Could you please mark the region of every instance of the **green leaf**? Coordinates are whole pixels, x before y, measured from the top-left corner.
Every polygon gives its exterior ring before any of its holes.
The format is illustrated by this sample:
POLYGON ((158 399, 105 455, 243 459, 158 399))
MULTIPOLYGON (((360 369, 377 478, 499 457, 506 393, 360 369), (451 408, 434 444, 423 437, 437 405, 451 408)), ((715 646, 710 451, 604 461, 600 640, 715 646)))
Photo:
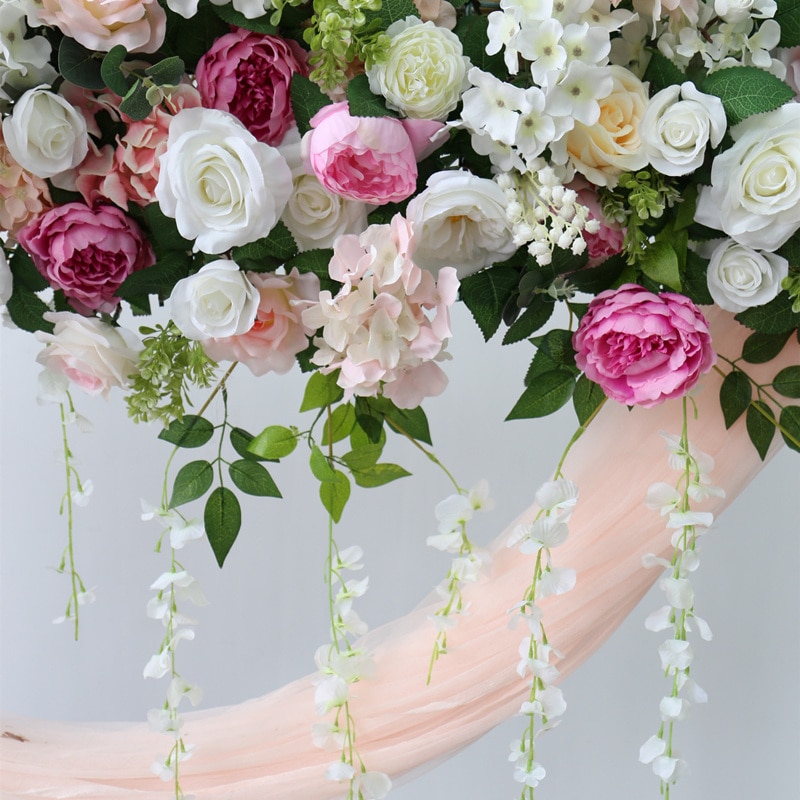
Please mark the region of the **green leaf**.
POLYGON ((152 294, 158 295, 162 300, 168 297, 178 281, 190 275, 192 271, 192 260, 188 254, 176 250, 165 255, 152 266, 132 273, 128 276, 118 288, 115 294, 123 299, 145 298, 152 294))
POLYGON ((418 17, 419 13, 412 0, 382 0, 379 11, 375 12, 367 12, 366 17, 368 22, 375 17, 379 17, 383 24, 382 27, 387 28, 394 22, 404 19, 409 16, 414 16, 418 17))
POLYGON ((747 363, 756 364, 767 363, 777 356, 781 351, 791 335, 791 330, 782 333, 770 334, 756 332, 750 335, 745 341, 743 346, 742 357, 747 363))
POLYGON ((575 351, 572 345, 573 332, 565 329, 552 329, 543 336, 535 338, 532 341, 540 352, 544 352, 559 366, 570 368, 575 366, 575 351))
POLYGON ((719 397, 721 410, 722 410, 726 429, 730 428, 749 407, 752 399, 752 386, 747 376, 739 370, 732 370, 724 379, 721 385, 719 397))
POLYGON ((328 459, 323 453, 317 445, 312 445, 309 462, 312 474, 321 482, 332 481, 337 480, 336 475, 336 471, 331 465, 328 459))
POLYGON ((800 266, 800 231, 798 231, 778 249, 775 252, 788 261, 791 266, 800 266))
POLYGON ((472 274, 461 281, 460 292, 461 298, 478 325, 486 341, 494 335, 500 325, 505 307, 517 288, 519 281, 519 271, 512 267, 498 266, 472 274))
POLYGON ((647 68, 643 77, 643 81, 649 81, 651 96, 657 92, 671 85, 680 85, 687 79, 685 74, 671 61, 655 49, 650 54, 650 59, 647 68))
POLYGON ((137 79, 125 95, 119 106, 120 110, 133 120, 138 121, 144 120, 152 111, 153 106, 148 97, 147 89, 141 81, 137 79))
POLYGON ((584 425, 587 421, 607 397, 600 386, 587 378, 582 374, 577 381, 572 399, 574 408, 580 425, 584 425))
POLYGON ((747 432, 761 459, 764 460, 768 451, 776 430, 773 414, 768 405, 761 401, 755 399, 747 409, 746 418, 747 432), (759 408, 768 415, 768 419, 757 409, 759 408))
POLYGON ((292 107, 296 123, 301 135, 311 129, 310 121, 319 110, 331 103, 331 99, 324 95, 318 85, 298 73, 292 75, 290 90, 292 107))
POLYGON ((99 54, 87 49, 73 39, 65 37, 61 41, 58 52, 58 71, 68 81, 80 87, 95 91, 99 91, 106 88, 101 72, 101 62, 99 54))
POLYGON ((175 219, 164 214, 158 203, 153 202, 144 207, 143 213, 150 236, 151 243, 153 243, 157 253, 161 252, 180 251, 191 252, 193 243, 180 235, 178 231, 175 219))
POLYGON ((255 437, 247 431, 238 427, 232 427, 229 436, 231 445, 238 455, 243 459, 252 461, 265 460, 275 460, 273 459, 264 459, 249 450, 249 448, 255 437))
POLYGON ((679 267, 678 255, 674 249, 669 243, 662 241, 656 241, 648 244, 639 261, 639 265, 643 273, 656 283, 680 292, 682 288, 679 267))
POLYGON ((320 484, 319 494, 323 505, 328 512, 335 523, 340 521, 345 506, 349 498, 351 491, 350 481, 345 474, 339 471, 335 471, 335 480, 325 481, 320 484))
POLYGON ((31 292, 37 292, 47 289, 49 285, 47 281, 35 266, 30 256, 21 246, 16 246, 8 258, 8 265, 12 273, 14 290, 24 288, 31 292))
POLYGON ((204 460, 191 461, 180 469, 174 480, 172 496, 170 502, 170 507, 177 507, 203 496, 211 486, 213 479, 213 470, 211 464, 204 460))
POLYGON ((163 55, 176 55, 181 57, 185 64, 187 73, 194 73, 198 60, 209 50, 216 39, 230 31, 229 25, 216 13, 218 7, 202 1, 190 21, 166 8, 167 18, 166 41, 158 52, 163 55))
POLYGON ((126 48, 122 44, 117 44, 105 56, 101 64, 101 76, 106 86, 113 92, 121 97, 125 96, 132 85, 135 79, 127 77, 121 70, 121 67, 128 55, 126 48))
POLYGON ((253 242, 233 248, 232 255, 233 260, 239 262, 248 261, 257 263, 248 266, 255 271, 270 271, 275 268, 273 263, 266 263, 259 269, 258 261, 274 259, 283 262, 297 255, 297 244, 286 226, 279 220, 270 232, 268 236, 253 242))
POLYGON ((596 294, 611 287, 622 272, 626 265, 625 258, 619 254, 607 259, 595 267, 582 269, 569 276, 570 282, 583 293, 596 294))
POLYGON ((486 53, 488 22, 488 16, 471 14, 469 15, 459 15, 454 32, 461 41, 464 55, 470 59, 472 65, 503 80, 509 75, 501 51, 491 56, 486 53))
POLYGON ((278 488, 267 469, 257 462, 246 459, 242 459, 229 464, 229 474, 236 487, 246 494, 257 496, 265 496, 281 498, 282 496, 278 488))
POLYGON ((702 92, 720 97, 730 125, 733 126, 750 116, 771 111, 792 100, 794 96, 793 90, 784 82, 769 72, 753 66, 733 66, 707 75, 699 88, 702 92))
POLYGON ((783 439, 789 448, 794 450, 800 452, 800 406, 787 406, 782 411, 780 415, 780 423, 783 430, 781 431, 783 439))
POLYGON ((221 568, 239 533, 241 526, 241 510, 239 502, 234 493, 230 489, 220 486, 213 490, 207 501, 204 512, 204 521, 206 533, 218 564, 221 568))
POLYGON ((347 86, 347 98, 349 106, 349 111, 352 116, 363 117, 400 117, 397 113, 387 108, 386 103, 383 97, 372 92, 369 86, 369 80, 366 74, 361 74, 351 79, 347 86))
POLYGON ((180 447, 187 448, 197 448, 207 443, 213 436, 214 428, 211 422, 202 417, 195 415, 185 415, 182 419, 174 420, 170 425, 160 432, 158 438, 180 447))
POLYGON ((790 332, 800 324, 800 314, 792 312, 792 301, 787 292, 783 291, 774 299, 765 305, 751 308, 736 315, 735 319, 745 326, 762 333, 776 334, 790 332))
POLYGON ((403 477, 409 476, 411 473, 398 465, 387 463, 376 464, 365 470, 353 471, 353 477, 357 485, 364 488, 371 488, 381 486, 403 477))
POLYGON ((556 411, 569 401, 575 389, 576 379, 572 373, 566 370, 559 369, 539 375, 535 381, 527 388, 507 416, 507 420, 531 418, 546 416, 556 411))
POLYGON ((157 86, 174 86, 178 85, 183 77, 186 70, 184 62, 178 55, 165 58, 149 67, 145 69, 145 74, 150 77, 157 86))
POLYGON ((520 316, 508 330, 503 339, 503 345, 515 343, 529 337, 547 323, 554 311, 555 303, 538 295, 533 300, 520 316))
POLYGON ((385 416, 391 429, 407 434, 416 440, 431 445, 432 441, 429 425, 426 414, 421 406, 411 409, 399 409, 393 403, 389 403, 388 408, 385 409, 385 416))
POLYGON ((18 328, 30 332, 34 332, 40 330, 51 334, 54 329, 54 323, 43 320, 43 314, 51 309, 32 292, 22 287, 15 287, 11 296, 7 302, 6 308, 11 319, 18 328))
POLYGON ((349 469, 354 472, 366 470, 372 467, 378 462, 383 450, 383 445, 377 444, 369 443, 350 451, 342 456, 342 460, 349 469))
POLYGON ((289 455, 297 447, 297 430, 282 426, 268 426, 252 440, 248 448, 251 453, 263 459, 279 459, 289 455))
POLYGON ((331 415, 330 420, 326 420, 323 427, 322 444, 325 446, 340 441, 349 436, 356 424, 356 416, 354 406, 350 403, 335 407, 331 415))
POLYGON ((783 396, 795 399, 800 398, 800 366, 794 365, 785 368, 779 371, 775 377, 772 384, 773 388, 783 396))
POLYGON ((800 45, 800 0, 779 0, 774 18, 780 26, 781 37, 779 41, 779 46, 783 48, 791 48, 800 45))
POLYGON ((687 251, 686 267, 683 277, 683 288, 688 297, 696 303, 703 305, 713 305, 713 299, 708 291, 707 280, 707 271, 708 261, 692 251, 687 251))
POLYGON ((228 23, 237 27, 263 34, 275 34, 277 31, 277 27, 270 22, 271 14, 264 14, 263 16, 252 18, 245 17, 241 12, 235 10, 232 4, 213 5, 215 13, 223 20, 228 23))
POLYGON ((383 427, 385 415, 371 404, 368 398, 357 397, 355 408, 357 424, 350 436, 351 446, 355 449, 363 444, 372 443, 386 443, 386 434, 383 427))
POLYGON ((338 370, 328 374, 324 374, 318 371, 313 373, 309 379, 300 408, 301 412, 332 405, 340 400, 344 394, 343 389, 337 385, 336 381, 339 374, 338 370))

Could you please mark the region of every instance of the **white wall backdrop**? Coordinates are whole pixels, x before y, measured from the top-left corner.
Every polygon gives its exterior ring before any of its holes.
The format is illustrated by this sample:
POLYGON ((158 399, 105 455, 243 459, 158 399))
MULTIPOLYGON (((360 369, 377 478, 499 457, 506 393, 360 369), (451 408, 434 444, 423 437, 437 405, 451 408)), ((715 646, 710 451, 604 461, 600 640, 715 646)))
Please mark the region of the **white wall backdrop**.
MULTIPOLYGON (((0 628, 0 708, 29 716, 79 720, 141 719, 163 700, 164 682, 142 680, 142 667, 159 644, 162 628, 144 615, 151 582, 168 567, 166 556, 152 552, 160 527, 140 521, 140 497, 157 503, 168 446, 156 439, 157 428, 130 424, 118 393, 107 402, 74 393, 80 411, 94 422, 93 433, 69 432, 82 479, 92 478, 96 489, 88 506, 76 511, 76 556, 80 574, 97 593, 97 603, 82 610, 80 642, 73 643, 69 627, 50 624, 63 611, 68 595, 68 579, 54 572, 66 540, 66 522, 57 515, 63 484, 57 407, 35 404, 38 345, 28 334, 0 330, 0 628)), ((800 585, 799 458, 782 451, 727 512, 701 544, 701 568, 696 578, 697 610, 713 626, 714 641, 697 645, 696 680, 709 691, 710 702, 677 728, 677 743, 693 772, 673 793, 676 800, 712 800, 725 797, 784 800, 800 797, 800 585)), ((182 562, 200 581, 211 603, 198 611, 197 638, 179 649, 179 672, 205 689, 204 707, 236 703, 313 671, 313 652, 327 636, 323 567, 326 519, 300 450, 272 471, 285 499, 257 499, 244 505, 244 528, 221 572, 205 541, 189 545, 182 562)), ((644 618, 663 601, 652 591, 605 646, 563 685, 569 709, 561 726, 541 739, 541 757, 549 774, 536 796, 553 799, 636 800, 659 797, 657 779, 637 759, 639 745, 658 729, 658 702, 666 688, 656 652, 661 637, 643 629, 644 618)), ((455 312, 449 390, 427 406, 437 454, 465 486, 487 477, 498 506, 472 529, 476 538, 486 543, 522 509, 553 466, 575 425, 571 409, 543 421, 502 422, 519 393, 532 350, 525 342, 503 349, 497 341, 485 346, 463 307, 455 312)), ((372 628, 409 610, 445 575, 448 557, 424 546, 434 527, 433 506, 451 491, 444 477, 411 447, 396 439, 386 457, 409 468, 415 476, 383 488, 355 492, 336 535, 341 545, 362 545, 371 587, 357 608, 372 628)), ((442 766, 396 789, 395 800, 518 797, 506 757, 521 720, 511 720, 442 766)), ((255 380, 240 367, 229 391, 232 421, 254 432, 269 424, 304 424, 298 409, 305 379, 299 374, 255 380)))

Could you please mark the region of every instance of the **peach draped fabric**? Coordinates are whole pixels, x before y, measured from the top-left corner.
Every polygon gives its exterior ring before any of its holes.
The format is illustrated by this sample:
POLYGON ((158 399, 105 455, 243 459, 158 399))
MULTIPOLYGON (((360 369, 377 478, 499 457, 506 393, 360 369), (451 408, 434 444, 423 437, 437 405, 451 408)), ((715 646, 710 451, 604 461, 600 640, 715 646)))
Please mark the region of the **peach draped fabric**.
MULTIPOLYGON (((514 523, 494 541, 491 572, 466 592, 471 611, 449 635, 450 653, 436 663, 431 686, 424 684, 435 631, 426 617, 439 604, 426 601, 409 615, 369 634, 362 643, 375 653, 376 677, 353 686, 352 711, 357 722, 360 750, 370 769, 383 770, 395 778, 424 764, 446 758, 516 712, 528 689, 515 670, 522 631, 509 629, 507 611, 518 602, 530 580, 532 559, 504 546, 514 523)), ((669 554, 669 534, 659 513, 648 510, 642 501, 648 486, 658 480, 674 481, 660 431, 679 434, 682 418, 679 400, 652 409, 629 409, 609 401, 567 458, 563 473, 579 485, 580 499, 571 520, 569 542, 553 551, 555 563, 577 569, 577 585, 571 592, 543 601, 548 638, 564 655, 558 666, 563 676, 573 671, 607 639, 661 573, 641 566, 644 553, 669 554)), ((313 747, 309 730, 315 721, 312 677, 302 678, 270 694, 236 706, 186 714, 185 739, 197 745, 196 756, 182 765, 181 786, 194 797, 218 800, 324 800, 342 795, 342 786, 324 779, 324 769, 337 755, 313 747)), ((164 750, 164 736, 149 731, 145 724, 75 724, 4 717, 0 745, 0 769, 4 798, 160 798, 169 789, 148 771, 155 754, 164 750)), ((716 459, 712 480, 727 491, 726 499, 712 498, 701 507, 718 515, 763 467, 748 439, 743 419, 726 432, 718 406, 719 375, 711 373, 695 395, 700 417, 690 425, 690 442, 716 459)), ((711 323, 716 344, 730 358, 738 355, 747 332, 721 312, 711 323)), ((771 378, 779 368, 800 362, 800 348, 793 337, 775 363, 753 370, 756 377, 771 378)), ((531 520, 536 510, 530 507, 516 521, 531 520)))

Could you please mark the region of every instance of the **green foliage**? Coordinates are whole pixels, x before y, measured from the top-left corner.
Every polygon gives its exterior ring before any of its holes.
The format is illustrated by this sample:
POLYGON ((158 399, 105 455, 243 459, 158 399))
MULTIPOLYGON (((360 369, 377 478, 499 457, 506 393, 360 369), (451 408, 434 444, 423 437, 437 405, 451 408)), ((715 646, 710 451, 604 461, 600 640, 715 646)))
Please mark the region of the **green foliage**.
POLYGON ((255 438, 250 432, 238 427, 231 427, 229 437, 231 445, 235 451, 242 459, 254 461, 266 460, 273 461, 276 459, 266 459, 250 451, 249 448, 255 438))
POLYGON ((710 74, 705 77, 700 88, 702 92, 720 97, 730 126, 735 125, 752 115, 771 111, 792 100, 794 96, 793 90, 783 81, 765 70, 751 66, 733 66, 710 74))
POLYGON ((785 48, 791 48, 800 45, 800 0, 778 0, 776 12, 774 18, 776 22, 780 25, 781 37, 779 42, 779 46, 785 48))
POLYGON ((639 267, 645 275, 656 283, 667 287, 677 292, 681 291, 682 287, 679 268, 678 255, 672 245, 664 241, 656 241, 649 244, 639 260, 639 267))
POLYGON ((486 341, 492 338, 500 325, 505 307, 516 291, 519 281, 519 273, 517 269, 509 266, 498 266, 486 270, 480 271, 462 280, 460 289, 461 298, 478 325, 486 341))
POLYGON ((688 251, 686 255, 686 265, 682 280, 683 290, 686 295, 696 303, 703 305, 713 304, 713 299, 708 291, 707 280, 707 271, 708 261, 692 251, 688 251))
POLYGON ((556 411, 568 402, 572 396, 576 385, 576 378, 573 372, 562 368, 543 373, 537 376, 525 390, 506 418, 507 420, 531 418, 546 416, 556 411))
POLYGON ((180 419, 175 419, 163 430, 159 434, 158 438, 179 447, 186 448, 196 448, 205 445, 213 436, 214 428, 212 424, 204 418, 196 415, 185 415, 180 419))
POLYGON ((58 71, 66 80, 80 87, 96 91, 100 91, 106 88, 101 72, 101 56, 93 51, 88 50, 76 41, 66 36, 62 38, 58 51, 58 71))
POLYGON ((319 481, 324 482, 337 480, 335 469, 330 464, 328 459, 323 453, 317 445, 312 445, 309 461, 309 465, 312 473, 319 481))
POLYGON ((155 85, 159 86, 170 87, 177 86, 183 78, 185 71, 185 65, 183 61, 178 55, 165 58, 146 68, 144 72, 152 81, 155 85))
POLYGON ((374 466, 378 461, 383 451, 383 443, 367 443, 356 448, 345 454, 341 457, 341 461, 353 472, 367 470, 374 466))
POLYGON ((676 65, 657 50, 653 50, 650 54, 650 59, 646 70, 643 77, 643 80, 650 83, 650 90, 651 96, 665 88, 672 85, 679 85, 686 81, 686 76, 676 65))
POLYGON ((218 8, 205 0, 201 0, 196 13, 189 22, 165 7, 168 19, 166 39, 159 52, 167 56, 179 56, 185 63, 187 72, 194 73, 198 61, 211 47, 215 39, 229 32, 229 24, 218 15, 218 8))
POLYGON ((726 429, 730 428, 749 408, 752 398, 752 388, 749 378, 742 372, 738 370, 733 370, 725 376, 720 388, 719 398, 726 429))
POLYGON ((351 433, 356 424, 356 418, 355 409, 352 402, 337 406, 331 413, 330 419, 325 421, 323 429, 322 444, 326 446, 344 439, 348 437, 351 433))
POLYGON ((334 470, 334 480, 324 481, 320 483, 319 495, 323 505, 330 515, 333 521, 337 524, 341 519, 342 513, 351 493, 351 485, 349 480, 345 474, 340 471, 334 470))
POLYGON ((353 470, 352 475, 357 485, 363 488, 372 488, 381 486, 393 481, 410 475, 410 473, 403 468, 395 464, 387 463, 381 463, 362 470, 353 470))
POLYGON ((782 333, 773 334, 757 332, 750 335, 745 341, 743 346, 742 357, 745 362, 753 364, 768 363, 780 353, 793 332, 789 330, 782 333))
POLYGON ((454 32, 461 41, 464 55, 468 57, 474 66, 503 80, 509 76, 502 51, 490 56, 486 52, 488 21, 488 16, 470 14, 472 15, 459 15, 454 32))
POLYGON ((180 251, 191 252, 193 245, 191 241, 182 237, 178 231, 175 219, 164 214, 158 203, 153 202, 144 207, 143 212, 144 221, 150 235, 149 239, 158 256, 167 252, 180 251))
POLYGON ((271 271, 284 262, 296 256, 298 252, 297 245, 293 237, 282 221, 278 221, 267 237, 258 240, 244 245, 233 248, 232 257, 239 265, 256 272, 271 271))
POLYGON ((145 119, 152 111, 153 105, 148 94, 148 89, 141 80, 137 80, 128 90, 124 96, 120 104, 120 110, 133 120, 139 121, 145 119))
POLYGON ((578 371, 575 365, 575 352, 572 346, 572 332, 564 329, 552 329, 543 336, 530 340, 537 347, 537 351, 530 366, 525 378, 525 385, 530 386, 539 375, 562 368, 566 369, 577 375, 578 371))
POLYGON ((119 96, 124 97, 136 79, 127 76, 122 72, 121 67, 128 55, 126 48, 122 45, 118 44, 111 48, 102 60, 101 67, 101 73, 102 79, 107 87, 113 92, 119 96))
POLYGON ((161 302, 169 297, 177 282, 191 274, 193 263, 191 257, 181 251, 173 251, 166 254, 153 265, 144 269, 131 273, 118 288, 115 295, 131 303, 146 304, 149 295, 156 294, 161 302))
POLYGON ((591 294, 596 294, 610 287, 616 282, 626 265, 623 255, 616 255, 607 259, 595 267, 583 269, 570 275, 570 281, 579 291, 591 294))
POLYGON ((241 510, 239 502, 235 494, 228 488, 220 486, 212 491, 206 503, 204 511, 204 522, 206 534, 218 564, 221 568, 240 531, 241 525, 241 510))
POLYGON ((555 304, 552 300, 541 295, 536 295, 528 306, 507 331, 503 339, 503 345, 515 343, 529 337, 547 323, 554 311, 555 304))
POLYGON ((767 404, 759 400, 753 400, 747 409, 746 418, 746 426, 748 434, 761 459, 764 460, 774 437, 776 427, 774 417, 770 408, 767 404))
POLYGON ((232 462, 229 466, 229 474, 232 481, 238 489, 249 495, 282 498, 281 493, 267 469, 255 461, 246 458, 232 462))
POLYGON ((349 105, 349 111, 352 116, 371 117, 391 117, 398 118, 400 114, 388 108, 382 96, 374 94, 369 87, 369 80, 366 74, 361 74, 351 79, 348 83, 346 91, 349 105))
POLYGON ((786 397, 796 399, 800 398, 800 366, 794 365, 780 370, 773 380, 772 386, 777 392, 786 397))
POLYGON ((580 425, 584 425, 591 417, 600 405, 605 401, 606 397, 601 387, 597 384, 588 379, 585 375, 580 375, 576 383, 572 399, 574 408, 580 425))
POLYGON ((323 408, 336 403, 343 397, 344 393, 343 389, 337 385, 338 371, 327 374, 318 371, 311 374, 304 393, 300 408, 301 412, 318 408, 323 408))
POLYGON ((792 311, 792 302, 787 292, 783 291, 776 298, 764 305, 750 308, 736 315, 735 319, 742 324, 751 329, 762 333, 775 334, 790 332, 800 325, 800 314, 792 311))
POLYGON ((43 314, 50 310, 46 304, 31 291, 24 286, 14 286, 13 292, 6 305, 9 316, 16 326, 22 330, 33 332, 40 330, 51 334, 54 329, 54 324, 43 319, 43 314))
POLYGON ((377 4, 379 10, 367 12, 368 21, 371 19, 379 18, 384 29, 389 27, 393 23, 397 21, 402 20, 409 16, 419 16, 419 12, 412 0, 382 0, 377 4))
POLYGON ((301 74, 296 73, 292 75, 290 90, 292 107, 296 123, 301 135, 311 129, 310 120, 325 106, 331 103, 331 99, 321 92, 319 86, 301 74))
POLYGON ((203 496, 210 489, 213 479, 213 470, 211 464, 204 460, 197 460, 188 463, 180 469, 174 481, 170 507, 175 508, 203 496))
POLYGON ((790 449, 800 452, 800 407, 796 406, 786 406, 781 412, 780 417, 781 433, 785 442, 790 449))
POLYGON ((297 446, 299 432, 295 429, 282 426, 268 426, 252 440, 247 449, 251 453, 260 458, 269 460, 282 458, 288 456, 297 446))

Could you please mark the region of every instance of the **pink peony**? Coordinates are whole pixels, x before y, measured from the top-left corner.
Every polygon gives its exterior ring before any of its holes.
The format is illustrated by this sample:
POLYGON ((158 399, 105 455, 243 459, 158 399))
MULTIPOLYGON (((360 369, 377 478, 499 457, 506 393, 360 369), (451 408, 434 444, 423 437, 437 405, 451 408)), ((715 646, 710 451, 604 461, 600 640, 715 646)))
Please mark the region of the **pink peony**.
POLYGON ((431 140, 444 127, 441 123, 424 120, 400 120, 388 117, 354 117, 350 115, 346 101, 325 106, 311 120, 312 129, 302 139, 303 158, 320 181, 329 191, 347 198, 377 205, 404 200, 415 192, 417 177, 417 159, 425 156, 432 148, 431 140))
POLYGON ((272 371, 282 375, 292 368, 297 354, 308 347, 308 337, 314 334, 314 329, 303 325, 301 312, 319 300, 319 279, 312 273, 301 274, 294 268, 287 277, 273 274, 248 273, 247 277, 259 292, 260 299, 255 322, 249 331, 242 335, 203 340, 202 345, 208 356, 216 361, 228 360, 243 362, 257 377, 272 371))
POLYGON ((308 74, 304 50, 295 43, 273 35, 265 35, 238 28, 217 39, 207 53, 199 60, 196 71, 197 85, 205 107, 226 111, 235 115, 258 140, 274 146, 280 144, 294 120, 290 99, 290 84, 293 73, 308 74))
POLYGON ((700 310, 685 296, 672 293, 654 294, 635 284, 626 284, 616 290, 604 291, 593 300, 573 337, 577 366, 611 398, 627 405, 655 406, 666 400, 685 395, 697 382, 700 376, 711 369, 716 360, 707 323, 700 310))
POLYGON ((20 231, 18 241, 31 256, 36 267, 54 288, 61 289, 77 311, 89 315, 92 311, 112 312, 120 302, 115 293, 127 276, 135 271, 152 265, 155 259, 153 251, 142 229, 118 208, 111 206, 99 206, 93 209, 79 202, 72 202, 52 209, 36 218, 20 231))

